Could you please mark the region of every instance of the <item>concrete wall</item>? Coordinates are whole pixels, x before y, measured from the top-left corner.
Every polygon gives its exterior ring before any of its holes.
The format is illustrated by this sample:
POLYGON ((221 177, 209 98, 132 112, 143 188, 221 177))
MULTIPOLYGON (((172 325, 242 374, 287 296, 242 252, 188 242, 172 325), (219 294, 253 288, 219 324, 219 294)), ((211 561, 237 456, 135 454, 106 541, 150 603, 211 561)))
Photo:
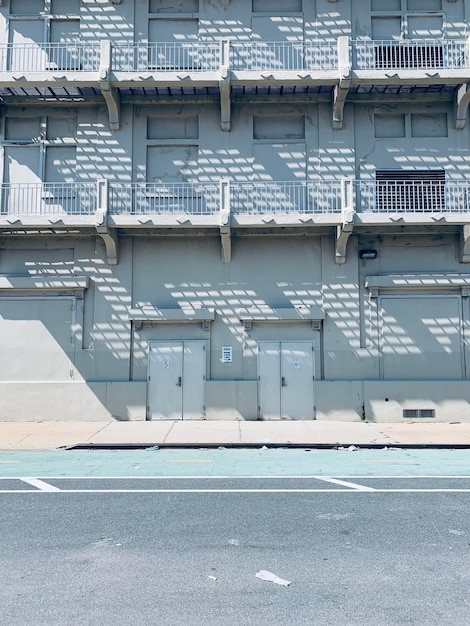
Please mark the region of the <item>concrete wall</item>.
MULTIPOLYGON (((11 234, 0 239, 0 419, 145 419, 146 415, 149 342, 199 340, 206 345, 205 419, 258 419, 258 342, 314 342, 315 408, 309 418, 402 421, 404 410, 435 410, 435 419, 468 421, 469 329, 468 267, 461 262, 461 224, 440 226, 434 222, 411 227, 395 224, 356 229, 349 240, 345 265, 335 263, 335 228, 263 228, 233 232, 231 263, 222 263, 219 231, 129 229, 119 234, 119 265, 108 265, 103 242, 90 227, 87 232, 11 234), (86 279, 87 287, 66 287, 65 278, 86 279), (359 251, 376 249, 376 259, 360 260, 359 251), (210 327, 202 325, 202 311, 211 311, 210 327), (293 311, 318 311, 294 321, 293 311), (223 348, 232 348, 231 362, 223 362, 223 348), (135 311, 154 311, 142 320, 133 317, 135 311), (243 311, 250 311, 252 326, 244 325, 243 311), (374 291, 367 286, 370 277, 380 284, 374 291), (430 274, 442 277, 433 283, 422 279, 430 274), (394 287, 385 278, 399 276, 394 287)), ((113 182, 216 182, 225 177, 237 182, 374 179, 376 170, 445 170, 446 182, 467 181, 470 164, 468 129, 455 130, 454 94, 444 92, 436 96, 387 99, 377 96, 346 103, 343 130, 332 130, 330 101, 325 97, 260 102, 250 97, 232 103, 232 132, 221 131, 219 102, 122 103, 120 129, 111 132, 106 107, 98 102, 5 104, 0 127, 0 175, 5 182, 48 181, 49 156, 54 149, 74 149, 70 162, 59 162, 54 174, 73 181, 92 182, 103 178, 113 182)), ((3 42, 34 13, 45 27, 50 17, 78 17, 81 41, 147 41, 155 31, 170 40, 213 39, 294 41, 308 39, 335 41, 341 34, 364 40, 372 36, 375 13, 364 8, 367 3, 287 0, 183 0, 176 2, 138 0, 116 4, 103 0, 54 0, 39 11, 41 0, 10 0, 0 11, 3 42)), ((467 34, 470 2, 431 2, 432 10, 444 15, 445 37, 462 38, 467 34)), ((396 0, 386 9, 403 24, 428 4, 396 0)))
POLYGON ((257 349, 259 341, 313 341, 315 346, 315 402, 317 419, 398 419, 403 408, 436 408, 437 419, 465 419, 468 398, 464 381, 468 379, 467 329, 470 317, 468 298, 452 286, 379 290, 379 296, 373 299, 365 286, 368 276, 409 275, 438 272, 445 276, 463 275, 456 251, 457 236, 373 236, 350 241, 349 260, 344 266, 334 264, 334 239, 325 235, 237 237, 231 264, 221 262, 218 237, 127 237, 120 242, 121 262, 116 268, 106 265, 102 244, 96 239, 46 239, 1 241, 0 262, 5 278, 28 276, 32 281, 28 289, 2 288, 0 296, 2 419, 77 417, 96 420, 107 414, 122 419, 145 419, 148 346, 150 341, 202 340, 207 344, 206 418, 211 419, 257 419, 257 349), (311 308, 325 311, 320 331, 313 329, 310 321, 254 321, 250 330, 244 329, 239 310, 262 311, 289 310, 311 308), (200 322, 146 321, 139 327, 131 324, 130 311, 135 310, 175 311, 214 310, 214 319, 206 331, 200 322), (72 291, 43 289, 44 279, 64 276, 88 277, 83 299, 72 291), (358 261, 357 245, 374 246, 379 252, 376 260, 358 261), (232 363, 221 361, 222 347, 232 346, 232 363), (74 303, 74 312, 69 314, 69 304, 74 303))

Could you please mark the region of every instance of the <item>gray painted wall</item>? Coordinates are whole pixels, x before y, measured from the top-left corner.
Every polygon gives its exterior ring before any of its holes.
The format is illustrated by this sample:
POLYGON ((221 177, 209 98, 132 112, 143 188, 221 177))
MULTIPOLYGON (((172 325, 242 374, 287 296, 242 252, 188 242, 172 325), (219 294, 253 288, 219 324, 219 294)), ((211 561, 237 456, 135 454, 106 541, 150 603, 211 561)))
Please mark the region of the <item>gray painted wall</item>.
MULTIPOLYGON (((210 419, 256 419, 258 415, 258 342, 313 342, 315 347, 315 411, 305 418, 403 420, 403 410, 433 409, 438 420, 469 420, 468 328, 470 313, 466 284, 470 273, 462 262, 460 226, 424 222, 409 228, 399 223, 354 230, 348 243, 346 264, 335 264, 335 227, 241 229, 233 235, 231 263, 222 263, 219 230, 125 230, 119 236, 119 265, 108 265, 102 238, 91 234, 12 233, 0 239, 0 419, 99 419, 112 415, 119 419, 145 419, 147 412, 148 344, 152 341, 201 340, 206 344, 205 418, 210 419), (377 259, 360 260, 359 250, 376 249, 377 259), (87 287, 70 286, 66 279, 87 278, 87 287), (206 329, 201 322, 205 309, 214 317, 206 329), (222 350, 232 347, 232 362, 223 362, 222 350), (149 312, 146 320, 135 320, 134 311, 149 312), (403 278, 393 285, 385 279, 393 274, 403 278), (253 321, 250 329, 242 323, 248 314, 253 321), (373 289, 367 285, 371 276, 379 286, 373 289), (429 274, 443 278, 424 281, 429 274), (303 312, 293 321, 291 311, 303 312)), ((470 154, 468 127, 456 131, 453 98, 444 94, 433 97, 367 98, 346 103, 343 130, 332 130, 330 103, 326 97, 298 102, 261 102, 249 97, 232 103, 232 132, 221 131, 219 103, 122 104, 120 131, 110 131, 106 106, 97 102, 3 106, 0 174, 4 182, 64 181, 165 182, 271 181, 374 180, 376 170, 444 169, 447 182, 469 179, 470 154)), ((146 41, 151 33, 168 32, 168 40, 190 40, 193 35, 207 39, 260 40, 335 40, 341 35, 368 40, 377 14, 358 2, 312 2, 289 0, 291 11, 279 21, 287 3, 255 1, 243 0, 187 1, 187 21, 181 21, 182 0, 172 14, 168 3, 142 0, 120 3, 65 0, 52 3, 53 16, 79 17, 80 40, 146 41)), ((470 3, 441 1, 445 37, 466 37, 470 3)), ((11 0, 0 12, 5 40, 38 2, 11 0)), ((414 0, 383 3, 406 29, 417 11, 436 6, 414 0)), ((46 26, 50 15, 39 16, 46 26)))

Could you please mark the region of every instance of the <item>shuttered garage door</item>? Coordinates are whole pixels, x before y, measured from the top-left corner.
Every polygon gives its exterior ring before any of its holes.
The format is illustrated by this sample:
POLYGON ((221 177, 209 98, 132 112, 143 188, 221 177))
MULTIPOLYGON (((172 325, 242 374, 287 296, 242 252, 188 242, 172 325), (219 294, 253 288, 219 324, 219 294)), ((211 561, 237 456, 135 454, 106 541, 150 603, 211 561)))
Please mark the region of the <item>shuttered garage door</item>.
POLYGON ((73 298, 48 298, 43 299, 23 298, 0 299, 0 381, 71 381, 70 372, 73 368, 73 345, 72 338, 73 298))
POLYGON ((407 297, 393 297, 385 296, 380 299, 380 310, 383 365, 383 375, 385 379, 435 379, 462 379, 460 298, 454 296, 442 297, 425 296, 407 297))

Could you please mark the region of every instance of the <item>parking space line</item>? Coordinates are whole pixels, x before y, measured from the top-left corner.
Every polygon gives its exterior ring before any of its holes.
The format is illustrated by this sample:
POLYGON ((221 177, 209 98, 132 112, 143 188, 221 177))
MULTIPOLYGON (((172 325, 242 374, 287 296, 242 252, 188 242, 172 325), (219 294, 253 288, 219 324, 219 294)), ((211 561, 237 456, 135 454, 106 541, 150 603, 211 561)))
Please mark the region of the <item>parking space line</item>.
POLYGON ((20 478, 20 480, 32 486, 37 487, 37 489, 43 492, 58 492, 62 491, 58 488, 37 478, 20 478))
POLYGON ((376 489, 362 485, 329 477, 323 477, 317 476, 316 479, 322 481, 342 486, 351 488, 351 489, 359 491, 372 492, 376 491, 376 489))
POLYGON ((17 490, 19 489, 0 490, 0 495, 7 494, 43 494, 48 493, 73 494, 190 494, 300 494, 354 494, 358 495, 371 493, 380 494, 427 493, 431 494, 442 493, 470 493, 470 489, 447 488, 385 489, 343 489, 339 488, 333 489, 326 488, 322 489, 307 488, 303 489, 203 489, 147 489, 103 488, 81 489, 58 489, 51 486, 50 490, 40 489, 31 490, 27 489, 17 490))

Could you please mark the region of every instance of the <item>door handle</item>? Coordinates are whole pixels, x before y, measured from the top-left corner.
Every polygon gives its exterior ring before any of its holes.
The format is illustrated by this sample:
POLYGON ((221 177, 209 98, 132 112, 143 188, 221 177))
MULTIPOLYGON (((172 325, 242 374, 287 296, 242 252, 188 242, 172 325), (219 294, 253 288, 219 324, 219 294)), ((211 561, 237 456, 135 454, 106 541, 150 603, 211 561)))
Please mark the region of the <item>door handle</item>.
POLYGON ((287 386, 286 381, 284 376, 282 377, 281 378, 281 385, 282 387, 286 387, 287 386))
POLYGON ((179 376, 176 384, 179 387, 183 386, 182 385, 182 378, 183 377, 179 376))

